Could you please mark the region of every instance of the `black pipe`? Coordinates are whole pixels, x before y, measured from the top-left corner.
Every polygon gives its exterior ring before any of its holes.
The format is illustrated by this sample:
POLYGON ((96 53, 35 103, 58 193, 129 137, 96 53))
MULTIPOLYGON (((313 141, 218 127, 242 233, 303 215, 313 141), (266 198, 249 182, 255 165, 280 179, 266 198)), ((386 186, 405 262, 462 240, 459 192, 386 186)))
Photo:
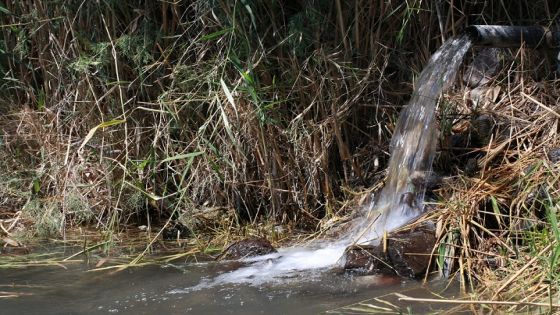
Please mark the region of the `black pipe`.
POLYGON ((550 31, 548 28, 540 26, 508 26, 486 25, 474 25, 466 28, 465 33, 472 39, 474 46, 485 46, 507 48, 514 48, 519 47, 523 44, 529 48, 537 48, 558 49, 560 46, 560 33, 550 31))

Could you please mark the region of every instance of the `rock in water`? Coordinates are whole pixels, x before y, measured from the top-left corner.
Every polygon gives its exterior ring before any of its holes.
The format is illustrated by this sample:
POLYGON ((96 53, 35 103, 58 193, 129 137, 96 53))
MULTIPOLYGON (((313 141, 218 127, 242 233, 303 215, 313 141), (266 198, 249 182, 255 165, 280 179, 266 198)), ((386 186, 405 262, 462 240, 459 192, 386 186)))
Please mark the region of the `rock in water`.
POLYGON ((414 278, 422 275, 428 268, 431 258, 431 253, 436 241, 434 230, 430 227, 424 226, 417 229, 392 233, 387 238, 384 251, 384 244, 376 245, 355 245, 347 248, 344 255, 344 269, 348 271, 353 271, 368 274, 396 274, 400 276, 414 278))
POLYGON ((235 242, 227 247, 215 260, 236 260, 251 257, 264 255, 277 252, 277 250, 273 247, 269 241, 263 238, 250 238, 235 242))

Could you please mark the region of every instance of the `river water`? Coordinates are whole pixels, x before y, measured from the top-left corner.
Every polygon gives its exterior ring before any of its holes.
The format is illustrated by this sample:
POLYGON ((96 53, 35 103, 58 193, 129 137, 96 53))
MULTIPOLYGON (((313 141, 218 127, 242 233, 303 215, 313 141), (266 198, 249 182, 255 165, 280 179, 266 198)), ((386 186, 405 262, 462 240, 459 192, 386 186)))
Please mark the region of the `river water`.
POLYGON ((49 267, 30 267, 22 269, 0 269, 0 314, 220 314, 378 314, 382 311, 386 314, 439 312, 443 306, 399 301, 396 292, 415 297, 435 297, 440 294, 453 297, 457 292, 457 286, 445 289, 446 281, 431 281, 429 287, 423 287, 419 281, 383 276, 352 276, 326 270, 293 274, 281 280, 259 283, 226 283, 207 285, 207 281, 228 273, 237 267, 229 263, 184 261, 180 263, 135 267, 120 271, 90 271, 92 267, 85 262, 49 267))

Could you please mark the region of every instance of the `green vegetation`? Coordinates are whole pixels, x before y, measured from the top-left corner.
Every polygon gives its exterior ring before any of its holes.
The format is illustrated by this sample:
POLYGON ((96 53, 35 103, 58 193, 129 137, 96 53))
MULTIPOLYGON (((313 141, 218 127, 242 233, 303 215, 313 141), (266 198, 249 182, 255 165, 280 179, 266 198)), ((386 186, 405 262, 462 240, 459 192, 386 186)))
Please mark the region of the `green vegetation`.
MULTIPOLYGON (((119 241, 121 232, 147 225, 149 245, 168 227, 180 222, 202 250, 224 245, 235 234, 283 235, 276 230, 315 232, 355 210, 359 194, 380 185, 388 155, 388 146, 398 113, 409 97, 415 77, 443 39, 459 33, 468 24, 548 25, 558 16, 559 4, 554 1, 258 1, 250 0, 228 1, 86 1, 37 0, 0 2, 0 131, 0 245, 15 246, 33 238, 62 238, 68 230, 85 226, 97 229, 107 241, 119 241)), ((558 157, 551 155, 560 145, 558 139, 557 81, 550 78, 554 64, 545 60, 543 52, 512 49, 492 83, 492 95, 477 99, 464 96, 462 84, 446 95, 440 113, 440 153, 435 165, 449 173, 437 195, 440 200, 428 215, 438 222, 437 268, 447 276, 457 275, 476 292, 475 298, 557 304, 560 278, 558 212, 558 157), (475 173, 463 169, 467 155, 451 155, 444 149, 452 133, 471 133, 479 116, 490 115, 497 125, 474 149, 475 173)), ((479 310, 488 311, 487 307, 531 307, 521 302, 518 306, 481 304, 479 310)))

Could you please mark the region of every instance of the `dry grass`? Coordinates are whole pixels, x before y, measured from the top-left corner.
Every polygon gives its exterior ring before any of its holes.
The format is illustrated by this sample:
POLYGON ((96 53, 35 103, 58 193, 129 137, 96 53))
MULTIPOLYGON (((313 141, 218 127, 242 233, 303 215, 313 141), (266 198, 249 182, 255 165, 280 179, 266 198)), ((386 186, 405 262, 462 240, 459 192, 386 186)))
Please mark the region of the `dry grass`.
POLYGON ((509 312, 538 311, 532 303, 541 303, 538 307, 557 304, 558 294, 558 238, 557 203, 559 199, 558 166, 558 116, 556 103, 560 96, 556 79, 539 79, 534 76, 548 70, 535 70, 543 65, 536 62, 542 58, 542 52, 526 52, 519 50, 516 58, 506 61, 503 69, 485 89, 486 95, 477 103, 469 96, 473 94, 469 88, 451 96, 450 101, 456 103, 459 114, 453 117, 473 117, 456 121, 457 132, 468 133, 474 129, 468 125, 476 124, 475 118, 480 116, 491 117, 493 131, 483 144, 459 155, 462 160, 473 159, 478 167, 474 174, 465 171, 464 162, 458 165, 459 172, 445 180, 439 193, 443 201, 437 204, 437 209, 432 216, 438 220, 438 235, 440 243, 436 250, 439 271, 448 276, 457 275, 473 294, 472 299, 478 300, 509 301, 513 303, 472 305, 470 309, 483 312, 500 310, 509 312), (520 60, 521 53, 525 58, 520 60))

